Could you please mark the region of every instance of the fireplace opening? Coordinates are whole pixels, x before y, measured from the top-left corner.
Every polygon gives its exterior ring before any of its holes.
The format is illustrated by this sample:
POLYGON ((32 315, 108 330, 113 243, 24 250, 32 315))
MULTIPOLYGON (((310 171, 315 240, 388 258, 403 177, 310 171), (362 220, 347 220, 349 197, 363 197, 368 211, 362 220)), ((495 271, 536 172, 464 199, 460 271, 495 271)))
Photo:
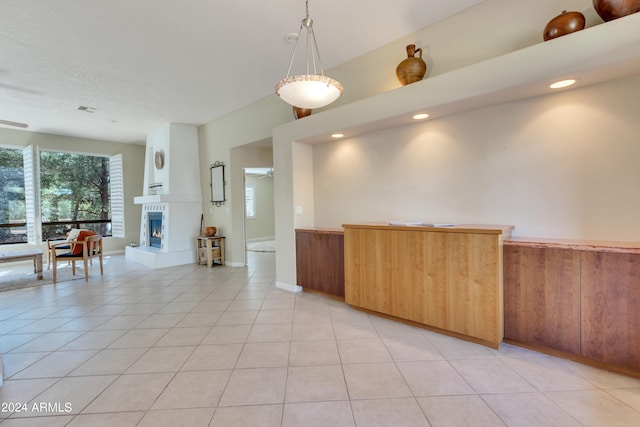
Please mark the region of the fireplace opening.
POLYGON ((149 247, 161 248, 162 238, 162 212, 148 212, 149 228, 149 247))

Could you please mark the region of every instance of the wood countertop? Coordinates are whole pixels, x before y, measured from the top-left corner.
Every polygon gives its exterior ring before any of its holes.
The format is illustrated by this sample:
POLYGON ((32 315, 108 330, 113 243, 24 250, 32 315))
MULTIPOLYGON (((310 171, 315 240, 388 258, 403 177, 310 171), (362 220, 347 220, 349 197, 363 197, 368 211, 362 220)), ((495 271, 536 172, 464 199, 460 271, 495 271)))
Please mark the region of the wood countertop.
POLYGON ((504 246, 523 246, 537 248, 554 248, 598 252, 626 253, 635 254, 640 254, 640 242, 601 241, 592 240, 557 239, 543 238, 521 237, 512 237, 504 240, 504 246))
POLYGON ((502 237, 510 236, 511 232, 515 227, 512 225, 495 225, 473 224, 456 224, 441 226, 443 225, 410 225, 394 225, 387 223, 359 223, 357 224, 343 224, 343 228, 373 229, 402 230, 454 233, 492 234, 505 235, 502 237))
POLYGON ((331 228, 313 227, 309 227, 307 228, 296 228, 295 231, 298 232, 319 233, 326 234, 343 234, 344 230, 340 228, 331 228))

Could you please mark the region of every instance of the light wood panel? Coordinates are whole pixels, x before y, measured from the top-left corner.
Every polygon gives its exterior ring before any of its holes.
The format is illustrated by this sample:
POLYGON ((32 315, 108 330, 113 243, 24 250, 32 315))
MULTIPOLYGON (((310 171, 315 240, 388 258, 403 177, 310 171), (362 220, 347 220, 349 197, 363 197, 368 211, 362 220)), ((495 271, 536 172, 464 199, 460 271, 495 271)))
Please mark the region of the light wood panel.
POLYGON ((448 264, 449 278, 449 316, 450 322, 449 329, 462 334, 477 337, 492 342, 499 342, 502 338, 502 306, 503 306, 500 269, 502 268, 498 237, 491 235, 469 234, 449 234, 448 264))
POLYGON ((501 343, 503 333, 502 260, 501 244, 502 235, 511 231, 511 226, 484 227, 462 226, 447 228, 390 226, 380 225, 344 225, 345 235, 345 301, 353 306, 425 325, 495 347, 501 343))
POLYGON ((448 312, 448 292, 447 288, 448 272, 447 257, 448 235, 443 233, 435 233, 424 232, 420 233, 410 233, 408 240, 408 267, 407 282, 408 286, 407 293, 409 301, 407 319, 444 329, 448 329, 449 325, 448 312))

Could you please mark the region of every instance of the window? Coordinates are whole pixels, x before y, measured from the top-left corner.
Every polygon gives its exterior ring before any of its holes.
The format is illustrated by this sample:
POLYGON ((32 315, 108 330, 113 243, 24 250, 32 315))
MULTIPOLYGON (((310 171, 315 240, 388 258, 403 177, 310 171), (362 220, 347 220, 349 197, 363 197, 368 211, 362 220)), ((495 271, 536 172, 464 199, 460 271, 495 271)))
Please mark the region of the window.
POLYGON ((46 151, 39 152, 37 148, 30 146, 23 149, 0 148, 0 234, 0 244, 11 243, 37 243, 50 238, 62 238, 72 228, 87 228, 103 236, 124 237, 124 197, 123 192, 122 155, 106 156, 46 151))
POLYGON ((25 188, 23 154, 21 149, 5 148, 0 147, 0 243, 26 243, 27 239, 25 195, 25 188))
POLYGON ((111 216, 109 186, 109 157, 59 152, 40 151, 40 189, 42 232, 43 240, 65 236, 67 231, 72 228, 87 228, 103 236, 111 236, 111 216))
POLYGON ((256 206, 255 199, 255 189, 251 186, 247 186, 245 189, 245 212, 246 218, 255 218, 256 214, 255 210, 256 206))

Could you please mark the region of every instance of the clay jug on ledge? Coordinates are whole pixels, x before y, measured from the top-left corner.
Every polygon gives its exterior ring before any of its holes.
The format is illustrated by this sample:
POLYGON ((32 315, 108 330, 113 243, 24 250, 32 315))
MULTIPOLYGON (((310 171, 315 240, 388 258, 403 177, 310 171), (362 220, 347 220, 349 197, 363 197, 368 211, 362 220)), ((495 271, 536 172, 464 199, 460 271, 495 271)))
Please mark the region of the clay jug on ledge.
POLYGON ((598 15, 606 22, 628 15, 635 13, 640 11, 640 0, 593 0, 593 5, 598 15))
POLYGON ((402 85, 407 85, 422 80, 426 72, 427 66, 425 62, 422 58, 422 49, 420 48, 416 49, 415 44, 406 45, 407 54, 407 58, 402 61, 396 68, 396 74, 399 81, 402 85), (419 52, 419 57, 414 56, 419 52))
POLYGON ((294 117, 296 120, 305 117, 309 116, 312 112, 312 109, 307 109, 295 106, 292 107, 294 117))
POLYGON ((553 18, 544 28, 543 37, 544 41, 546 41, 572 33, 581 30, 585 28, 585 16, 581 13, 576 11, 568 12, 565 9, 561 14, 553 18))

